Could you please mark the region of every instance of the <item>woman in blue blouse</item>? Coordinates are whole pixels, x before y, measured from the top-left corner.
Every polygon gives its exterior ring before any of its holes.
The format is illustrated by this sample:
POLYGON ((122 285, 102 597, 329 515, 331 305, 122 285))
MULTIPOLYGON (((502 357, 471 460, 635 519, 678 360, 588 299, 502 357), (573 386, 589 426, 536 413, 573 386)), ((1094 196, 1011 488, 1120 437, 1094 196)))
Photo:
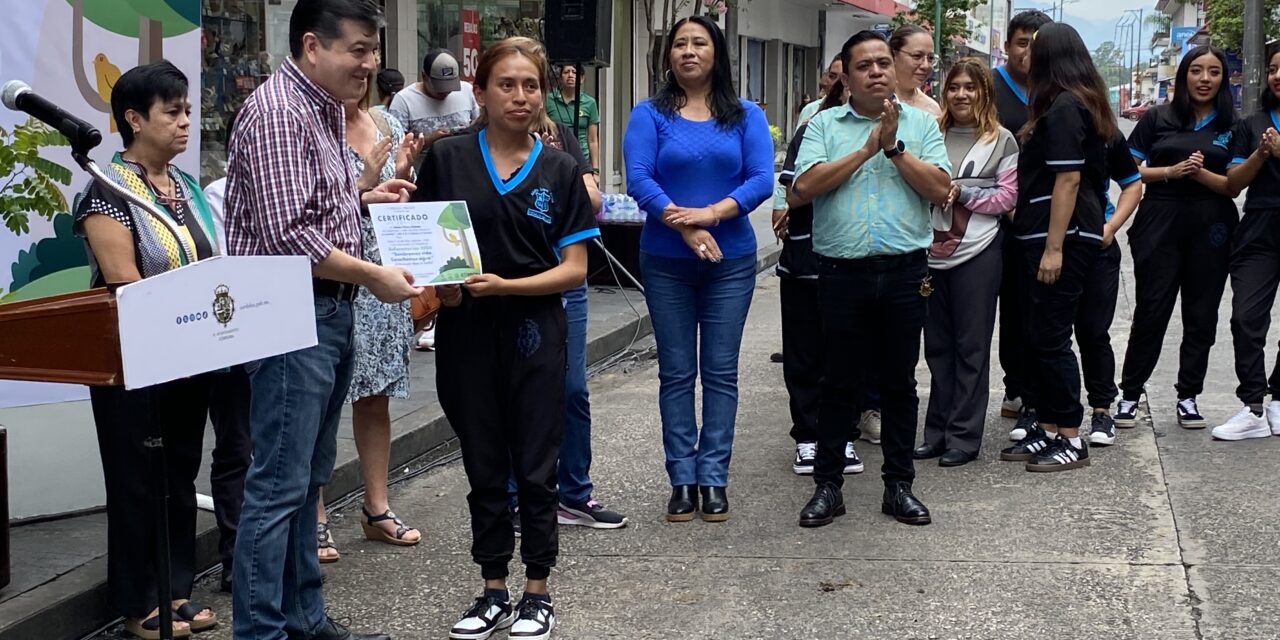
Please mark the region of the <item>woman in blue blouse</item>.
POLYGON ((766 118, 757 105, 738 99, 732 84, 727 44, 721 29, 708 18, 697 16, 678 21, 667 41, 665 55, 668 71, 655 97, 634 107, 624 138, 628 191, 648 215, 641 239, 640 265, 658 352, 660 385, 659 399, 667 470, 673 489, 666 519, 675 522, 690 521, 699 510, 704 521, 716 522, 728 520, 727 483, 737 405, 738 353, 755 282, 756 240, 747 215, 772 195, 773 148, 766 118), (702 430, 699 435, 693 389, 700 372, 703 386, 702 430))

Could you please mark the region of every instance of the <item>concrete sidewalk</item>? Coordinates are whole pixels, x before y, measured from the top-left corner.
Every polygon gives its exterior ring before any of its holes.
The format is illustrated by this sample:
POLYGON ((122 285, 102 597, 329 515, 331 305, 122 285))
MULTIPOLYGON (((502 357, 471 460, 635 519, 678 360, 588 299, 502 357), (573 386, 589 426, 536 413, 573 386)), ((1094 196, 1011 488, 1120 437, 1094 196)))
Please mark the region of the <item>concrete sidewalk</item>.
MULTIPOLYGON (((1059 474, 1029 474, 1018 464, 997 461, 1012 421, 998 419, 999 369, 994 365, 990 417, 981 458, 962 469, 919 463, 916 491, 934 511, 934 525, 908 528, 880 514, 879 447, 861 444, 868 471, 845 484, 849 514, 821 530, 801 530, 796 515, 812 491, 812 482, 791 474, 792 444, 781 367, 767 360, 779 343, 777 280, 761 278, 742 347, 740 405, 730 490, 734 518, 723 524, 667 524, 662 517, 669 489, 663 467, 655 362, 646 359, 592 378, 596 496, 632 519, 628 528, 614 532, 561 528, 561 558, 552 584, 561 640, 711 638, 881 638, 885 639, 1130 638, 1137 640, 1259 639, 1280 637, 1280 613, 1274 605, 1280 586, 1280 540, 1275 523, 1280 512, 1269 482, 1280 470, 1280 438, 1234 443, 1212 442, 1207 431, 1183 431, 1176 426, 1172 388, 1181 323, 1171 326, 1167 352, 1150 387, 1152 416, 1135 429, 1121 431, 1117 446, 1095 449, 1092 468, 1059 474)), ((335 528, 344 560, 328 568, 327 599, 333 616, 350 619, 356 629, 390 631, 396 640, 441 638, 481 587, 470 559, 466 480, 461 465, 450 463, 397 487, 392 500, 426 532, 421 546, 403 550, 362 540, 353 514, 335 528)), ((1236 411, 1227 319, 1227 293, 1203 407, 1212 423, 1236 411)), ((1112 336, 1122 358, 1132 311, 1132 271, 1126 250, 1122 296, 1112 336)), ((197 596, 227 618, 231 603, 204 584, 197 596)), ((927 403, 928 374, 920 363, 921 415, 927 403)), ((203 637, 220 640, 231 637, 226 624, 203 637)))
MULTIPOLYGON (((106 605, 106 516, 102 512, 19 526, 11 530, 12 583, 0 592, 0 640, 72 640, 93 631, 114 618, 106 605)), ((391 479, 449 456, 456 448, 454 437, 435 395, 434 354, 414 351, 411 357, 411 398, 391 401, 392 432, 391 479)), ((643 295, 633 289, 592 286, 589 293, 588 362, 599 363, 624 350, 650 333, 648 314, 643 295)), ((340 426, 336 470, 325 495, 331 502, 360 489, 359 469, 348 407, 340 426)), ((767 204, 751 214, 759 245, 757 269, 771 269, 780 250, 773 239, 767 204)), ((198 517, 197 559, 200 567, 217 565, 217 535, 212 514, 201 512, 198 517)), ((197 483, 197 491, 209 494, 208 462, 214 443, 213 429, 207 428, 205 442, 205 464, 197 483)), ((393 507, 412 524, 430 529, 427 516, 394 500, 393 507)))

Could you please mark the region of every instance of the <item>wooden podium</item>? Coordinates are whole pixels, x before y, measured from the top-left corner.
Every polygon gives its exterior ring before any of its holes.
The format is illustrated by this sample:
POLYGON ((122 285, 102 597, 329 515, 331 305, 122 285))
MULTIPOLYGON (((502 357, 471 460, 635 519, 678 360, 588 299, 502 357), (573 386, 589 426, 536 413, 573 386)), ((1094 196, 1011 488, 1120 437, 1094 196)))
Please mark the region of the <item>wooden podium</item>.
POLYGON ((115 297, 104 288, 0 305, 0 379, 79 384, 97 386, 123 384, 123 372, 115 297))

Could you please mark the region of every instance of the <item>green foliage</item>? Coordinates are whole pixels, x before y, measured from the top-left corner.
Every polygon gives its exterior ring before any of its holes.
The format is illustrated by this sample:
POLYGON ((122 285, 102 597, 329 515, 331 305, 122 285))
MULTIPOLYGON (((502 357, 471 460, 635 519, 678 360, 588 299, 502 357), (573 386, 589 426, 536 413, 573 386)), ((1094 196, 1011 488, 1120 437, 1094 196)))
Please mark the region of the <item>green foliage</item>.
MULTIPOLYGON (((1239 51, 1243 45, 1244 0, 1207 0, 1206 15, 1206 23, 1211 25, 1210 33, 1212 44, 1224 49, 1239 51)), ((1280 0, 1263 0, 1263 9, 1264 41, 1280 36, 1280 27, 1275 19, 1280 8, 1280 0)))
POLYGON ((34 281, 58 272, 88 265, 83 240, 75 236, 72 227, 73 220, 70 214, 63 213, 56 216, 53 221, 55 235, 32 244, 29 250, 19 251, 17 261, 11 266, 12 280, 10 289, 15 291, 34 281))
POLYGON ((67 201, 59 185, 66 186, 70 184, 72 175, 70 170, 40 156, 45 147, 67 146, 68 142, 60 133, 31 118, 25 123, 16 127, 10 132, 0 127, 0 219, 9 230, 19 235, 29 232, 29 214, 34 213, 46 219, 52 219, 55 215, 70 210, 67 201))
POLYGON ((972 10, 983 2, 983 0, 918 0, 913 10, 898 12, 893 18, 891 23, 894 29, 907 24, 916 24, 932 31, 936 8, 936 2, 941 1, 942 16, 941 41, 941 50, 936 53, 943 58, 953 58, 958 48, 956 39, 967 39, 969 35, 967 17, 972 10))
POLYGON ((439 273, 444 273, 449 271, 461 269, 466 269, 470 268, 469 266, 463 258, 456 256, 448 259, 442 266, 439 273))
POLYGON ((1092 53, 1094 62, 1107 87, 1111 87, 1126 83, 1130 80, 1125 52, 1120 49, 1111 41, 1105 41, 1092 53))

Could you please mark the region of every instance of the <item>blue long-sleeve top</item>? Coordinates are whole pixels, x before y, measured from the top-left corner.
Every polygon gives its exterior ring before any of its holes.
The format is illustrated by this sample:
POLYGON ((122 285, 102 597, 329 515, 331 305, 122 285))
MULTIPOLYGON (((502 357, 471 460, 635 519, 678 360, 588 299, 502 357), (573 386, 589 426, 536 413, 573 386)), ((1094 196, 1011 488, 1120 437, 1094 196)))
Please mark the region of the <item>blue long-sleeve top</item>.
POLYGON ((767 120, 759 106, 744 100, 745 117, 741 123, 730 129, 721 128, 714 119, 701 122, 663 115, 649 100, 634 106, 623 140, 628 192, 648 215, 641 236, 641 250, 652 255, 677 258, 697 259, 695 253, 684 242, 680 234, 663 223, 661 217, 668 204, 691 208, 709 206, 731 196, 738 204, 738 215, 709 229, 725 258, 738 258, 756 254, 756 239, 747 215, 772 196, 774 148, 767 120))

